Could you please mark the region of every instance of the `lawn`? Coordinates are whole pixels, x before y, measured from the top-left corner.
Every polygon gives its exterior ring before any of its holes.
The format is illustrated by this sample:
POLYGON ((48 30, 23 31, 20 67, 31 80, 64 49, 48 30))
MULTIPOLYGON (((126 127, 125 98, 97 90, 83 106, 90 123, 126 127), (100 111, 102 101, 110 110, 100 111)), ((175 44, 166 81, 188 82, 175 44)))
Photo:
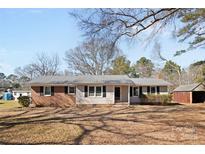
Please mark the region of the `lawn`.
POLYGON ((21 107, 19 103, 16 101, 12 100, 10 101, 0 100, 0 109, 5 109, 16 108, 21 107))
POLYGON ((0 144, 205 144, 205 104, 198 104, 194 105, 184 105, 162 106, 137 105, 135 106, 87 106, 73 107, 64 109, 60 108, 14 108, 0 110, 0 144))

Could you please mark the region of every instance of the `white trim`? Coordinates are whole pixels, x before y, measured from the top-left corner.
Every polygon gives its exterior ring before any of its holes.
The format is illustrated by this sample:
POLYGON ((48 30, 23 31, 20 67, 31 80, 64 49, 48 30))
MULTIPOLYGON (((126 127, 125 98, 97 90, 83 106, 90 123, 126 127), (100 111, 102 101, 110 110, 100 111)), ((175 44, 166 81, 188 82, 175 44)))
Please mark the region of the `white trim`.
POLYGON ((99 86, 95 86, 95 96, 98 97, 103 97, 103 86, 99 86), (102 95, 98 96, 97 95, 96 87, 101 87, 101 94, 102 95))
POLYGON ((51 86, 44 86, 43 89, 43 93, 44 95, 42 96, 51 96, 51 92, 52 94, 51 90, 51 86), (50 94, 45 94, 45 89, 46 87, 50 88, 50 94))
POLYGON ((101 85, 92 85, 88 86, 88 97, 103 97, 103 86, 101 85), (96 87, 101 87, 101 95, 99 96, 96 95, 96 87), (94 87, 94 96, 90 96, 90 90, 89 92, 90 87, 94 87))
POLYGON ((135 97, 139 97, 139 86, 132 86, 132 96, 135 97), (137 94, 138 95, 134 95, 134 88, 137 88, 138 89, 137 94))
POLYGON ((128 85, 128 107, 130 104, 130 85, 128 85))
POLYGON ((76 86, 68 86, 68 94, 71 95, 75 95, 76 91, 76 86), (73 87, 74 89, 74 93, 70 93, 70 87, 73 87))
POLYGON ((139 86, 130 86, 132 89, 132 97, 140 97, 139 96, 139 86), (138 88, 138 95, 136 96, 134 94, 134 89, 135 87, 138 88))

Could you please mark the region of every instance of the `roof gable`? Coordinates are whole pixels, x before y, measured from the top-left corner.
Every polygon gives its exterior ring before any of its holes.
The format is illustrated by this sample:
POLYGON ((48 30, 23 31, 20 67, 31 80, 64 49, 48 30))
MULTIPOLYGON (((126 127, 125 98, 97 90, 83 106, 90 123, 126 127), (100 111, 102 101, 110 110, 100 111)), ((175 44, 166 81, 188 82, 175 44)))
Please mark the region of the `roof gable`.
POLYGON ((200 83, 193 83, 195 84, 182 85, 173 90, 173 92, 177 92, 181 91, 185 92, 196 91, 205 91, 205 87, 204 84, 200 83))

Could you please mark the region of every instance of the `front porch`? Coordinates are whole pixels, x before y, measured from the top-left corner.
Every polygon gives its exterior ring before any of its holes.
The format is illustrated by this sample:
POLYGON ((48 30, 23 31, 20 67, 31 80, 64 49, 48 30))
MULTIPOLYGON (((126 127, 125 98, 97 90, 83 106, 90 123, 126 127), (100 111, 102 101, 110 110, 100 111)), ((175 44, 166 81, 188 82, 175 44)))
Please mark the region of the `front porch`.
POLYGON ((114 104, 119 105, 126 105, 124 104, 128 105, 135 103, 140 102, 139 93, 140 95, 139 91, 139 87, 133 87, 129 85, 119 85, 121 86, 115 85, 114 88, 114 104))

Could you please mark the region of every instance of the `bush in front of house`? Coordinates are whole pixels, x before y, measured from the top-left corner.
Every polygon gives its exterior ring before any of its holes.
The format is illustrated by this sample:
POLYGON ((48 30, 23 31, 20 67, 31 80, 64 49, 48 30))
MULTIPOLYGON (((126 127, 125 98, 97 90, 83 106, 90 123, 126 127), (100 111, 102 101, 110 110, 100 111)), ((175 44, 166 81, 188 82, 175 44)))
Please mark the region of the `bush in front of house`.
POLYGON ((142 104, 146 103, 155 104, 164 104, 171 103, 172 97, 170 94, 157 95, 151 94, 147 94, 149 95, 143 95, 141 96, 141 100, 142 104))
POLYGON ((29 107, 30 103, 30 97, 28 96, 21 96, 19 97, 18 98, 18 102, 21 106, 25 107, 29 107))

